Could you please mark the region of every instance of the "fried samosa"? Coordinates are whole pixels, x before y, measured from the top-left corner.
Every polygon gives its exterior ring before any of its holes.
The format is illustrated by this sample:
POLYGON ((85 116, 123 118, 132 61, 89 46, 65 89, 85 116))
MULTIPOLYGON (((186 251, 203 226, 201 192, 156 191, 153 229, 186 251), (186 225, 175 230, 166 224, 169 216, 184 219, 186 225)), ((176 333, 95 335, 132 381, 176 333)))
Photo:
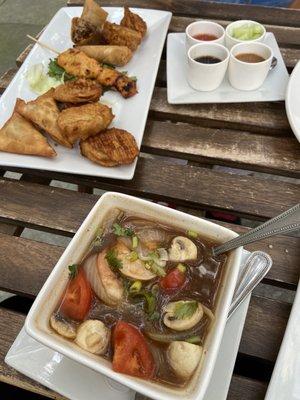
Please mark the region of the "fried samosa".
POLYGON ((101 63, 109 64, 115 66, 124 66, 129 62, 132 57, 133 53, 129 48, 125 46, 103 45, 95 45, 91 46, 85 45, 87 46, 77 46, 78 50, 82 50, 85 54, 101 63))
POLYGON ((102 37, 99 29, 84 19, 77 17, 73 17, 71 24, 71 39, 75 45, 98 44, 102 41, 102 37))
POLYGON ((58 65, 65 69, 66 72, 77 77, 80 77, 88 79, 96 79, 100 72, 101 68, 98 62, 92 58, 87 56, 85 53, 77 49, 69 49, 58 55, 57 61, 58 65))
POLYGON ((132 134, 124 130, 115 128, 111 128, 85 140, 80 142, 80 147, 82 155, 95 162, 105 167, 109 167, 119 165, 128 164, 132 163, 139 152, 135 139, 132 134))
POLYGON ((136 31, 140 33, 143 38, 146 34, 147 30, 147 26, 144 20, 138 15, 130 11, 129 7, 125 6, 127 7, 124 7, 124 16, 122 20, 121 21, 120 25, 131 29, 136 31))
POLYGON ((107 18, 108 14, 95 0, 85 0, 83 11, 81 17, 82 18, 95 26, 100 29, 102 29, 102 27, 107 18))
POLYGON ((41 156, 46 157, 52 157, 56 156, 56 152, 49 144, 44 136, 34 128, 34 126, 19 114, 15 111, 11 117, 0 130, 0 151, 20 154, 41 156))
POLYGON ((22 115, 23 117, 32 122, 42 129, 51 136, 53 140, 66 147, 71 148, 72 146, 63 133, 60 129, 57 122, 60 113, 55 101, 52 97, 43 95, 39 97, 35 100, 27 103, 21 99, 17 99, 15 109, 15 111, 22 115))
POLYGON ((78 107, 65 109, 61 113, 58 119, 58 125, 71 143, 75 143, 79 139, 83 139, 83 140, 104 130, 109 126, 114 117, 110 107, 99 103, 90 103, 78 107))
POLYGON ((105 21, 103 28, 102 33, 103 38, 107 44, 111 45, 126 46, 134 52, 140 44, 142 39, 141 33, 129 28, 105 21))
POLYGON ((72 103, 74 104, 79 103, 94 102, 98 101, 102 93, 102 89, 101 85, 94 81, 82 78, 80 78, 74 81, 69 81, 56 87, 53 94, 54 99, 60 102, 67 103, 72 103))

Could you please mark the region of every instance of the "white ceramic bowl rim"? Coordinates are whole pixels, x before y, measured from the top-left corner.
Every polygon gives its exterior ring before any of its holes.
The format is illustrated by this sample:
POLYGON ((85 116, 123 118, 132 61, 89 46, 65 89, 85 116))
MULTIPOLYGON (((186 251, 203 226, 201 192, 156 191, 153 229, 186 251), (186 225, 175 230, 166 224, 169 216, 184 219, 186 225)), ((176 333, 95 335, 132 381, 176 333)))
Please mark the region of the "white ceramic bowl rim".
POLYGON ((239 43, 247 43, 255 42, 261 40, 261 38, 265 36, 266 32, 266 28, 260 23, 256 21, 250 20, 238 20, 231 23, 226 27, 225 32, 226 35, 233 40, 237 41, 239 43), (262 27, 263 31, 262 35, 255 39, 245 40, 238 39, 233 37, 229 32, 230 29, 235 25, 240 25, 244 23, 248 23, 258 25, 261 27, 262 27))
MULTIPOLYGON (((195 21, 191 23, 186 27, 185 32, 187 36, 191 39, 199 42, 200 43, 205 42, 209 43, 213 43, 218 40, 223 39, 225 35, 225 31, 224 27, 217 23, 212 21, 204 20, 198 20, 200 21, 195 21), (199 40, 190 35, 189 31, 191 27, 202 23, 208 23, 212 25, 221 29, 223 33, 222 34, 221 36, 214 40, 206 41, 199 40)), ((202 32, 198 32, 201 33, 205 33, 204 31, 202 32)))
MULTIPOLYGON (((237 59, 235 55, 234 56, 233 51, 240 47, 246 46, 248 43, 244 42, 240 43, 239 43, 233 46, 230 51, 230 56, 234 58, 235 61, 241 64, 251 66, 257 66, 257 64, 262 65, 263 65, 269 62, 273 57, 273 52, 270 46, 267 45, 263 43, 255 43, 255 46, 262 47, 268 49, 270 53, 270 56, 266 59, 265 60, 258 63, 253 63, 247 62, 237 59)), ((253 44, 253 42, 249 42, 249 45, 252 44, 253 44)))
MULTIPOLYGON (((202 42, 192 45, 188 51, 188 56, 189 60, 196 65, 202 64, 203 65, 207 66, 208 68, 212 68, 212 67, 221 65, 223 63, 227 62, 228 59, 230 55, 230 51, 224 46, 218 43, 214 43, 212 41, 208 42, 202 42), (190 56, 191 51, 197 47, 206 47, 216 48, 216 47, 220 48, 225 51, 227 55, 226 56, 224 59, 217 63, 211 64, 203 64, 196 61, 195 60, 195 59, 190 56)), ((216 55, 210 54, 207 55, 210 56, 214 57, 216 55)))

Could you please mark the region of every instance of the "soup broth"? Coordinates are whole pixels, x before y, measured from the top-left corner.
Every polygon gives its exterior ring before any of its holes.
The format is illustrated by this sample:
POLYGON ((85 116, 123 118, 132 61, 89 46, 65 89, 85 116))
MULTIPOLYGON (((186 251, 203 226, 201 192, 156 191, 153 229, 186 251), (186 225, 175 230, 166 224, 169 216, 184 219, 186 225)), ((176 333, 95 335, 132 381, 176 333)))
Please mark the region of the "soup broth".
POLYGON ((173 386, 183 386, 190 379, 201 359, 203 345, 213 319, 221 276, 226 259, 224 255, 217 259, 212 256, 211 247, 215 245, 192 231, 187 232, 118 210, 114 210, 99 231, 83 260, 77 265, 69 266, 70 278, 63 296, 50 320, 50 326, 59 334, 88 351, 110 360, 115 371, 156 381, 173 386))

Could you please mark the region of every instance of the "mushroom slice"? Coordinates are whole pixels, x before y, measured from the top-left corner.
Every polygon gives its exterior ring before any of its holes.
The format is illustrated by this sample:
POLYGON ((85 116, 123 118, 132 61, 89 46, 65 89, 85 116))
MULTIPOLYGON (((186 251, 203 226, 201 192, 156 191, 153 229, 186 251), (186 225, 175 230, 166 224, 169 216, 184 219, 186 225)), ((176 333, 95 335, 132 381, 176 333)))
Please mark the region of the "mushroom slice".
POLYGON ((165 307, 164 324, 171 329, 178 331, 182 331, 190 329, 194 326, 200 321, 203 316, 203 308, 201 304, 193 300, 183 301, 171 302, 165 307))
POLYGON ((110 331, 101 321, 97 320, 87 320, 80 325, 78 329, 77 334, 75 341, 78 346, 91 353, 100 355, 105 353, 108 347, 110 339, 110 331))
POLYGON ((144 281, 151 280, 157 276, 149 270, 145 268, 145 263, 141 260, 139 258, 133 261, 130 260, 130 251, 127 246, 125 246, 123 242, 118 240, 117 244, 114 248, 118 255, 118 259, 122 260, 122 268, 119 270, 122 274, 131 279, 144 281))
POLYGON ((169 364, 174 372, 179 378, 186 379, 190 378, 196 369, 200 361, 203 350, 201 346, 182 341, 173 341, 169 346, 167 350, 167 357, 169 364))
POLYGON ((60 335, 66 338, 71 339, 75 339, 76 335, 76 329, 75 325, 67 321, 62 317, 58 314, 52 314, 50 318, 50 325, 52 328, 54 330, 60 335))
POLYGON ((186 237, 182 236, 177 236, 172 240, 170 249, 169 250, 169 260, 175 262, 183 262, 189 260, 196 260, 197 258, 197 247, 193 241, 186 237))

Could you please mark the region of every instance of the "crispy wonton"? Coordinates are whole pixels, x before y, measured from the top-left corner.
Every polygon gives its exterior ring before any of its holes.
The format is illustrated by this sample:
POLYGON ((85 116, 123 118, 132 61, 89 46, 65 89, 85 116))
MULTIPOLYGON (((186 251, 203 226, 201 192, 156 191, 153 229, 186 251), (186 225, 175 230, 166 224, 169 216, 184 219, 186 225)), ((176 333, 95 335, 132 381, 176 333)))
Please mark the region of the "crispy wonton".
POLYGON ((131 133, 121 129, 111 128, 85 140, 80 142, 81 153, 92 161, 106 167, 132 163, 139 152, 135 139, 131 133))
POLYGON ((83 140, 104 130, 109 126, 114 116, 110 107, 99 103, 90 103, 78 107, 65 109, 61 113, 58 119, 59 126, 71 143, 75 143, 79 139, 83 139, 83 140))
POLYGON ((103 26, 102 35, 106 43, 111 45, 126 46, 133 51, 135 51, 141 42, 142 38, 141 33, 129 28, 112 23, 106 21, 103 26))
POLYGON ((0 151, 12 153, 31 155, 50 157, 56 156, 56 152, 54 150, 49 144, 44 136, 34 128, 34 126, 19 114, 15 111, 11 117, 0 130, 0 151))
POLYGON ((26 102, 20 99, 17 99, 15 110, 25 118, 29 120, 35 124, 46 132, 51 136, 53 140, 64 146, 71 148, 72 146, 58 126, 57 121, 58 117, 60 113, 55 101, 51 96, 47 96, 47 92, 46 95, 41 96, 36 99, 37 100, 26 102))
POLYGON ((53 95, 54 99, 60 102, 67 103, 77 103, 94 102, 98 101, 102 93, 101 85, 94 81, 89 80, 82 78, 73 81, 69 81, 56 87, 53 95))
POLYGON ((147 26, 144 20, 138 15, 130 11, 129 7, 124 7, 124 16, 120 24, 122 26, 129 28, 138 32, 144 37, 146 33, 147 29, 147 26))

